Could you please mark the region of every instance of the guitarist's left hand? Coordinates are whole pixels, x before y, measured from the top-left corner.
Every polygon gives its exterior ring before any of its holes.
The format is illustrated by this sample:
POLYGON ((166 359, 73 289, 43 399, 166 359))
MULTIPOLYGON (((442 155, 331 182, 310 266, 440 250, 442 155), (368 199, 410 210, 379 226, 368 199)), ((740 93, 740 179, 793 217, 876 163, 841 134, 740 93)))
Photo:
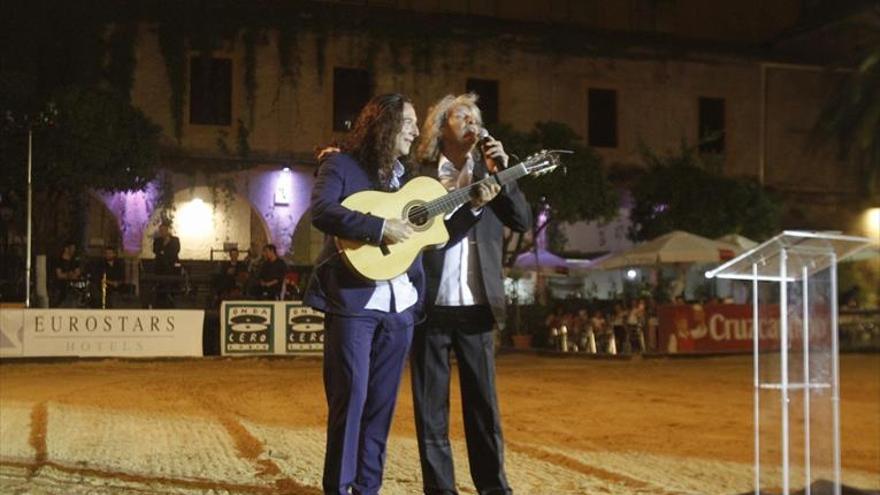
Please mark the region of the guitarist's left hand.
POLYGON ((490 181, 488 182, 484 182, 478 185, 473 189, 470 204, 473 209, 480 209, 497 196, 501 189, 501 187, 496 181, 490 181))
POLYGON ((490 137, 483 142, 482 143, 482 150, 489 172, 493 174, 498 172, 502 169, 508 168, 509 157, 504 150, 503 145, 501 142, 490 137))

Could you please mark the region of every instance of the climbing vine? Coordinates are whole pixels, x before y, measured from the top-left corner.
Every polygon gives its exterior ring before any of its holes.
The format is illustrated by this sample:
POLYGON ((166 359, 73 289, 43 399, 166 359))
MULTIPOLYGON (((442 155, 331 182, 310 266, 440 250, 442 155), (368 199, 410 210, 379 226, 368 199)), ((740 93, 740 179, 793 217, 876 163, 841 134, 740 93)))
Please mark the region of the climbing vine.
POLYGON ((257 86, 256 71, 257 60, 256 53, 256 46, 257 38, 259 34, 256 30, 251 28, 245 30, 242 37, 244 44, 244 81, 245 97, 248 115, 248 127, 254 127, 254 110, 256 98, 256 90, 257 86))
POLYGON ((105 72, 107 79, 111 86, 117 89, 126 99, 130 99, 130 95, 134 80, 134 70, 136 63, 134 49, 139 27, 134 22, 116 23, 112 30, 107 43, 108 51, 108 60, 105 72))
POLYGON ((281 70, 281 77, 295 87, 300 74, 301 58, 299 50, 299 36, 298 31, 295 27, 288 24, 283 24, 279 26, 278 45, 278 59, 281 70))
POLYGON ((242 120, 238 118, 237 122, 238 126, 237 133, 237 155, 242 158, 247 158, 251 151, 248 139, 250 131, 242 120))
POLYGON ((319 85, 323 86, 324 71, 326 56, 327 33, 320 29, 315 36, 316 62, 316 68, 319 85))
POLYGON ((183 112, 185 101, 186 47, 186 37, 180 25, 176 25, 171 21, 166 21, 159 25, 158 35, 160 50, 164 60, 171 92, 169 100, 170 111, 173 125, 173 134, 179 144, 183 133, 183 112))

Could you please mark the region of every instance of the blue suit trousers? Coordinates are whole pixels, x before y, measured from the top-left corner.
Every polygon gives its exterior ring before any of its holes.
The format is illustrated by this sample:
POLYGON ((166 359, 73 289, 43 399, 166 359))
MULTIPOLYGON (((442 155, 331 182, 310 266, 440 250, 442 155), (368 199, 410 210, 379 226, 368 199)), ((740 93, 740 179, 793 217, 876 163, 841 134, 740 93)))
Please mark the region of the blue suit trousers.
POLYGON ((326 314, 324 352, 324 386, 329 410, 323 484, 325 494, 341 495, 345 494, 376 495, 381 487, 387 440, 392 420, 403 369, 413 336, 413 313, 410 309, 400 313, 388 313, 369 311, 357 316, 326 314))

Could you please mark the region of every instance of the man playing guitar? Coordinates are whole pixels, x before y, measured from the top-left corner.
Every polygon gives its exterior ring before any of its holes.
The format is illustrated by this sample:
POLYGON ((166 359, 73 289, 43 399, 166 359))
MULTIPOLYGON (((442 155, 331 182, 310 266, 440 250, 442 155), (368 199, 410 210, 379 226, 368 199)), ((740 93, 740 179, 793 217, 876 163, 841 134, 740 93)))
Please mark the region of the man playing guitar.
MULTIPOLYGON (((337 247, 337 239, 352 240, 371 246, 392 246, 405 241, 413 232, 413 226, 405 218, 380 216, 347 208, 342 202, 354 194, 376 190, 393 192, 409 179, 401 158, 407 155, 414 140, 419 135, 416 113, 411 103, 399 93, 375 96, 364 107, 340 152, 327 154, 320 166, 311 199, 313 225, 326 234, 325 245, 318 258, 304 296, 306 304, 325 313, 324 382, 328 408, 327 440, 323 480, 324 493, 376 495, 381 486, 386 444, 403 368, 413 334, 413 324, 422 318, 425 286, 421 257, 417 257, 403 273, 389 280, 376 281, 363 278, 346 264, 337 247)), ((487 184, 476 191, 470 206, 458 209, 445 223, 453 238, 462 238, 478 217, 480 208, 493 198, 500 187, 487 184)))

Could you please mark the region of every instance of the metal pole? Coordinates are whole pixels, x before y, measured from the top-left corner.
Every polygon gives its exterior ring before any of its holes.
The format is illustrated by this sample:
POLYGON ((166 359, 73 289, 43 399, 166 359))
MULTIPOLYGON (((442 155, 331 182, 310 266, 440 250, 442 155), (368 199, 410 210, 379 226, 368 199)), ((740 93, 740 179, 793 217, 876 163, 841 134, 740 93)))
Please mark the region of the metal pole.
POLYGON ((833 451, 834 486, 834 495, 841 495, 841 465, 840 442, 840 411, 839 358, 838 311, 838 294, 837 261, 836 253, 832 250, 830 254, 831 259, 830 268, 830 286, 831 330, 832 358, 832 387, 833 451))
POLYGON ((759 289, 758 278, 758 270, 757 263, 753 263, 752 268, 752 298, 753 306, 752 310, 753 322, 753 358, 754 364, 753 368, 754 394, 754 448, 755 470, 754 475, 755 491, 755 495, 760 495, 760 395, 760 376, 759 372, 760 360, 760 347, 759 343, 760 336, 759 313, 758 307, 759 301, 758 293, 759 289))
POLYGON ((25 289, 25 308, 31 308, 30 287, 32 265, 32 138, 33 132, 31 128, 28 131, 28 155, 27 178, 27 224, 26 229, 27 233, 26 246, 26 266, 25 289))
POLYGON ((811 471, 811 418, 810 414, 811 402, 810 355, 810 350, 809 343, 810 338, 809 311, 809 277, 808 268, 805 264, 802 268, 803 314, 802 328, 803 336, 803 369, 804 395, 803 399, 804 429, 804 461, 805 495, 811 495, 811 480, 812 476, 811 471))
POLYGON ((765 180, 766 156, 766 132, 767 110, 767 68, 766 64, 760 64, 760 100, 759 135, 758 147, 759 151, 758 164, 758 182, 763 187, 765 180))
POLYGON ((789 495, 790 468, 789 447, 789 388, 788 365, 788 345, 789 341, 788 326, 787 287, 787 274, 788 253, 784 247, 780 254, 780 323, 781 385, 782 447, 782 473, 783 495, 789 495))

